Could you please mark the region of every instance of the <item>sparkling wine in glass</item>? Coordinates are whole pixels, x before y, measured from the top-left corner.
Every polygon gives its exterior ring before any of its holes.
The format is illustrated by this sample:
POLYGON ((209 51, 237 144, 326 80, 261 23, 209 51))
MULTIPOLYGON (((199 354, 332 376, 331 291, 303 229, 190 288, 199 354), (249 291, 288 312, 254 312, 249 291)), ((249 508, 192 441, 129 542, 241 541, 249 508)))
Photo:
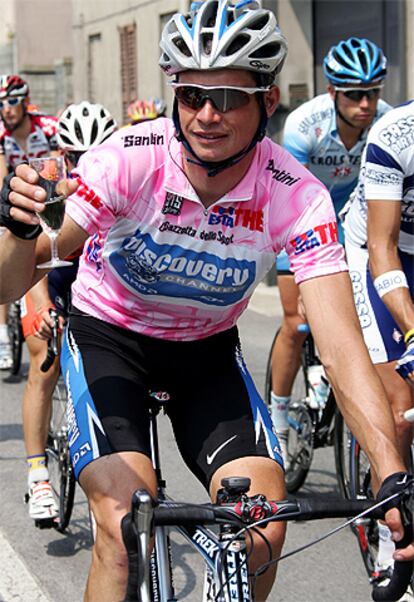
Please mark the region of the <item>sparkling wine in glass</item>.
POLYGON ((37 171, 40 177, 39 185, 45 188, 48 194, 44 210, 41 212, 37 213, 43 230, 50 240, 51 254, 51 260, 36 266, 38 268, 54 268, 72 265, 72 262, 60 259, 58 255, 57 238, 63 223, 65 211, 65 206, 66 196, 59 191, 59 187, 62 188, 66 177, 66 172, 64 160, 63 156, 55 156, 32 159, 30 162, 30 166, 37 171))

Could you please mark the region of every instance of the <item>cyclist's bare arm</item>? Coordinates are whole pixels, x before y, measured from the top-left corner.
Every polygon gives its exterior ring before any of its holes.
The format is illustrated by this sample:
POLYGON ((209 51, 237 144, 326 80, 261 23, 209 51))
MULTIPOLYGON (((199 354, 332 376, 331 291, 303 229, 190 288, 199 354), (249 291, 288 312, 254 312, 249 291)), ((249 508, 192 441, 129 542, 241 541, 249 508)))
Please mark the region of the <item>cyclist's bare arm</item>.
MULTIPOLYGON (((46 274, 46 270, 37 270, 35 265, 50 258, 50 247, 48 238, 43 234, 33 241, 25 241, 8 232, 0 238, 0 267, 1 271, 0 294, 0 304, 19 298, 46 274)), ((38 175, 26 165, 19 165, 16 170, 17 177, 12 179, 11 184, 13 191, 10 195, 10 200, 13 205, 11 216, 15 219, 27 224, 37 224, 39 220, 34 212, 43 208, 43 202, 46 196, 45 190, 36 185, 38 175)), ((88 237, 87 233, 70 218, 66 215, 59 237, 59 253, 63 256, 68 255, 83 244, 88 237)), ((78 183, 73 180, 67 180, 67 194, 72 194, 76 190, 78 183)))
MULTIPOLYGON (((401 203, 395 201, 379 200, 368 200, 368 243, 370 268, 373 279, 384 273, 394 270, 403 270, 398 254, 398 240, 400 232, 401 216, 401 203)), ((389 292, 381 298, 401 329, 404 334, 414 326, 414 304, 408 288, 400 287, 389 292)))
POLYGON ((404 466, 397 451, 393 417, 383 388, 369 357, 362 335, 353 300, 351 284, 348 273, 344 272, 312 279, 299 284, 308 320, 341 411, 349 427, 364 449, 381 480, 397 470, 404 470, 404 466), (327 299, 337 299, 338 303, 330 304, 327 299))
MULTIPOLYGON (((344 272, 311 279, 301 283, 300 288, 308 320, 340 409, 349 427, 362 446, 381 481, 393 473, 406 470, 397 449, 394 421, 384 389, 372 363, 363 339, 353 299, 352 288, 348 273, 344 272), (338 299, 336 304, 328 304, 327 299, 338 299)), ((398 540, 404 535, 399 513, 395 508, 386 513, 386 521, 392 533, 397 533, 398 540)), ((399 551, 402 560, 414 559, 414 544, 399 551)))

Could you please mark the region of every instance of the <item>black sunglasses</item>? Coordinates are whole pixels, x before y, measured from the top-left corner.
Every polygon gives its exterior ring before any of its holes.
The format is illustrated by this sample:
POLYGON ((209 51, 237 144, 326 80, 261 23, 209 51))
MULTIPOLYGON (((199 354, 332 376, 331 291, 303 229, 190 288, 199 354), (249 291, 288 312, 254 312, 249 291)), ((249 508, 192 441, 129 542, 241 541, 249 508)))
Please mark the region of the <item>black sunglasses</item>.
POLYGON ((72 164, 72 165, 76 167, 78 163, 80 158, 84 153, 86 151, 65 151, 65 156, 72 164))
POLYGON ((381 91, 381 86, 376 88, 364 89, 358 88, 354 89, 340 88, 335 88, 336 91, 341 91, 345 97, 355 102, 359 102, 365 97, 370 101, 376 99, 378 99, 381 91))
POLYGON ((245 106, 249 103, 251 96, 259 92, 265 92, 270 88, 241 88, 229 86, 225 86, 218 88, 204 86, 173 83, 170 85, 174 88, 176 97, 179 102, 193 110, 197 110, 201 108, 207 100, 211 101, 217 111, 224 113, 245 106))

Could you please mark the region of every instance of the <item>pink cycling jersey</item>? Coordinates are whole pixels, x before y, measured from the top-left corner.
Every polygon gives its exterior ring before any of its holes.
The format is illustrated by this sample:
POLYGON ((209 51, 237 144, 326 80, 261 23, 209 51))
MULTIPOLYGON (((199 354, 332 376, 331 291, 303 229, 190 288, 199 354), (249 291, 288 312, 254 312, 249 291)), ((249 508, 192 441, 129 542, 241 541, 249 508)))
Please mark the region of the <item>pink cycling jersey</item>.
POLYGON ((201 339, 233 326, 246 307, 256 285, 263 279, 281 250, 286 247, 297 282, 315 277, 347 270, 342 248, 337 241, 337 229, 332 201, 324 186, 286 151, 267 138, 257 145, 250 168, 238 185, 206 209, 183 171, 182 144, 175 139, 173 123, 166 118, 119 130, 104 143, 83 156, 77 169, 80 185, 67 204, 68 215, 91 236, 85 247, 76 281, 73 287, 73 303, 75 307, 97 318, 146 335, 173 340, 201 339))

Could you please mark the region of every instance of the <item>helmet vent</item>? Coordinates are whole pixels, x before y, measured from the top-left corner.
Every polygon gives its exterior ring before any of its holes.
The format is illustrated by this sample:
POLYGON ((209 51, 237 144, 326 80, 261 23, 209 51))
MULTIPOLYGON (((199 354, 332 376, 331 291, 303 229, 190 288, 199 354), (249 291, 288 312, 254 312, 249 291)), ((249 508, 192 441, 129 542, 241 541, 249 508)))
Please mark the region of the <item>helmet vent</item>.
MULTIPOLYGON (((191 52, 186 44, 183 39, 177 38, 179 39, 174 40, 173 42, 180 52, 184 55, 188 57, 192 56, 191 55, 191 52)), ((166 54, 167 60, 169 58, 166 54)))
POLYGON ((65 144, 69 147, 73 144, 72 143, 71 139, 61 132, 60 133, 60 137, 65 144))
POLYGON ((269 14, 265 14, 251 23, 249 25, 249 29, 256 30, 260 30, 264 28, 267 24, 269 22, 270 16, 269 14))
POLYGON ((106 123, 104 130, 105 131, 110 128, 113 128, 115 124, 114 125, 114 121, 115 120, 111 119, 106 123))
POLYGON ((366 72, 368 71, 368 63, 366 54, 363 50, 359 50, 358 53, 358 57, 363 71, 366 72))
POLYGON ((249 43, 251 38, 250 36, 245 34, 242 34, 236 37, 228 47, 226 51, 226 55, 229 56, 236 53, 237 52, 247 44, 249 43))
POLYGON ((214 1, 209 3, 206 10, 203 13, 201 24, 202 27, 214 27, 216 23, 218 8, 218 2, 214 1))
POLYGON ((201 44, 205 54, 210 55, 211 54, 212 44, 213 35, 210 33, 206 33, 202 35, 202 39, 201 44))
POLYGON ((82 114, 84 117, 88 117, 89 115, 89 111, 87 107, 83 107, 82 114))
POLYGON ((269 44, 265 45, 251 53, 250 56, 252 58, 269 58, 276 55, 280 52, 281 48, 280 44, 275 43, 273 44, 269 44))
POLYGON ((74 126, 75 134, 78 140, 83 144, 85 143, 81 127, 78 120, 76 119, 74 123, 74 126))
POLYGON ((97 137, 98 131, 98 124, 96 119, 94 119, 93 122, 91 132, 90 144, 92 145, 95 141, 97 137))

